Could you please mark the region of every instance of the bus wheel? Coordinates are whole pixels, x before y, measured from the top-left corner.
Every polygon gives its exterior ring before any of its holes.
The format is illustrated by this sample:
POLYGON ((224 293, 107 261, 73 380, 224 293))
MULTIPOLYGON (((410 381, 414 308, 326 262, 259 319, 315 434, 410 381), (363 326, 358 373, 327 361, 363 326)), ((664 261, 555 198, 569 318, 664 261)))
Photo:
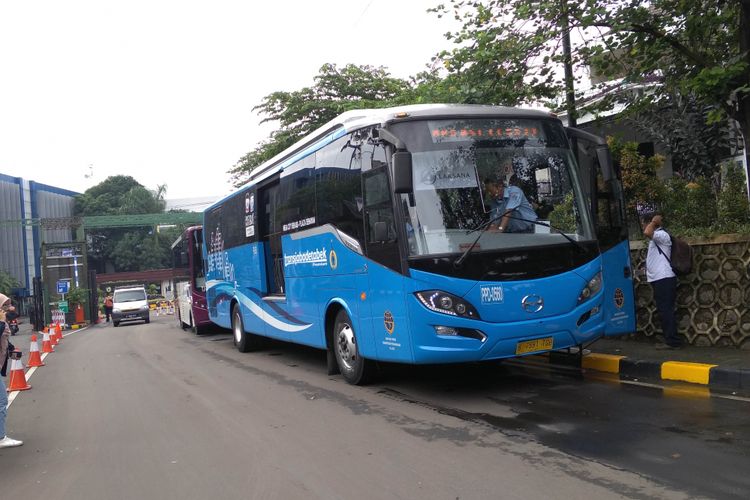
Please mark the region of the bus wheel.
POLYGON ((359 354, 356 336, 350 319, 345 311, 341 310, 337 314, 334 325, 333 338, 333 343, 332 347, 334 351, 339 369, 342 375, 347 382, 354 385, 364 385, 370 382, 374 378, 375 367, 374 363, 370 360, 364 358, 359 354))
POLYGON ((239 305, 235 305, 232 310, 232 329, 234 344, 240 352, 248 352, 258 350, 261 346, 261 340, 259 336, 249 333, 245 331, 239 305))

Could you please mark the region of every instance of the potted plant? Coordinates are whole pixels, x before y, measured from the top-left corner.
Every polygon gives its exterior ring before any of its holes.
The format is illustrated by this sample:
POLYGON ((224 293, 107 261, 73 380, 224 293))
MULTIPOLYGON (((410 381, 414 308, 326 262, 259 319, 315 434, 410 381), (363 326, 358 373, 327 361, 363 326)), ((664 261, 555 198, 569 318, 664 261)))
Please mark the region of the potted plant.
POLYGON ((71 287, 68 293, 66 294, 66 298, 69 304, 70 309, 74 312, 75 323, 83 323, 85 320, 83 305, 88 298, 89 293, 88 289, 77 287, 71 287))

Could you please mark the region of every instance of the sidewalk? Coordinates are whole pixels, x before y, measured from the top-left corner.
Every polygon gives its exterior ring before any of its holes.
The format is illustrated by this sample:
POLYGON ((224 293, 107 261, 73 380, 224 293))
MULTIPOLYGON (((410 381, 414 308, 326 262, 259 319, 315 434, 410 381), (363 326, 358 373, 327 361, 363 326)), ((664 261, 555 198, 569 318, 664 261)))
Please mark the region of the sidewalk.
POLYGON ((750 349, 740 349, 729 347, 708 347, 688 346, 675 350, 656 350, 654 342, 640 339, 615 338, 611 339, 600 339, 587 348, 592 352, 583 359, 583 368, 616 374, 624 377, 663 380, 674 380, 707 385, 712 388, 734 391, 739 390, 750 391, 750 349))

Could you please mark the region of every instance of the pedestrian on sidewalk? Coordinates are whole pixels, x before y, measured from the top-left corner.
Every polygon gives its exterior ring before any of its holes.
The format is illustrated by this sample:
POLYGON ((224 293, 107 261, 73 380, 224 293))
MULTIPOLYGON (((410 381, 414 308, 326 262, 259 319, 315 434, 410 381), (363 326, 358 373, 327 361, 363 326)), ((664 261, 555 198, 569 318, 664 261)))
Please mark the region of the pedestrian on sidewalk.
POLYGON ((23 445, 22 441, 13 439, 7 436, 5 432, 5 422, 7 414, 8 399, 5 384, 3 378, 5 377, 7 368, 9 347, 12 345, 9 341, 9 332, 6 327, 5 318, 5 313, 11 305, 11 300, 5 295, 0 293, 0 363, 2 366, 0 372, 0 449, 19 446, 23 445))
POLYGON ((112 314, 113 308, 113 299, 111 294, 107 294, 107 295, 104 302, 104 307, 106 319, 106 323, 110 322, 110 318, 112 314))
POLYGON ((682 345, 682 341, 678 335, 675 313, 677 278, 671 266, 670 260, 672 247, 670 234, 663 228, 663 217, 658 214, 647 214, 642 217, 643 233, 649 240, 646 261, 646 278, 651 285, 665 341, 656 345, 656 349, 679 349, 682 345))

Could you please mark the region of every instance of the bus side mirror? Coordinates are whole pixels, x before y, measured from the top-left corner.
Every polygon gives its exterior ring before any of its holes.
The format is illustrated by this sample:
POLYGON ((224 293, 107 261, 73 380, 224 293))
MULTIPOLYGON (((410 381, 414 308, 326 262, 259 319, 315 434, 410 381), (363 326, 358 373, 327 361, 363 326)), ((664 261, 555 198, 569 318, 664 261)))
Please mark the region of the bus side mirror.
POLYGON ((397 151, 392 155, 392 159, 394 180, 394 189, 396 194, 409 193, 413 193, 412 156, 410 152, 406 151, 397 151))

